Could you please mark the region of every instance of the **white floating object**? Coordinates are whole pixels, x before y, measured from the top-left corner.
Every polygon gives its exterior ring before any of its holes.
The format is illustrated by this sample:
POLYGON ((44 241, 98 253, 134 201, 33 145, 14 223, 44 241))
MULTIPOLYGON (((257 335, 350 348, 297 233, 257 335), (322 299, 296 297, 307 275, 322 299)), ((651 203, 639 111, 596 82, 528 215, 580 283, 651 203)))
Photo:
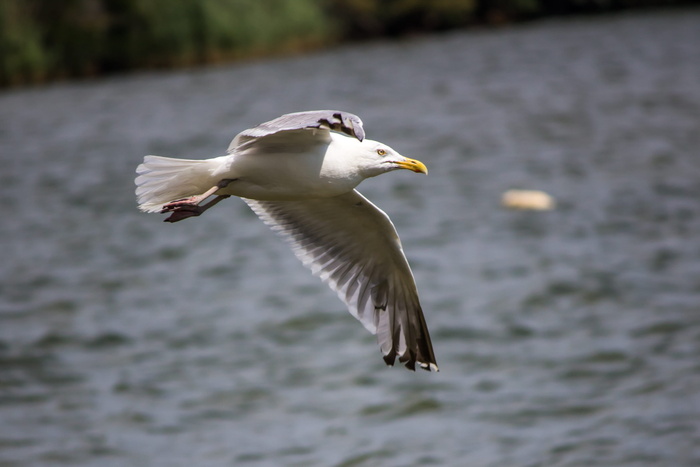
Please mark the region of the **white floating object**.
POLYGON ((501 201, 503 206, 511 209, 528 210, 550 210, 554 208, 556 203, 553 197, 543 191, 533 190, 509 190, 503 193, 501 201))

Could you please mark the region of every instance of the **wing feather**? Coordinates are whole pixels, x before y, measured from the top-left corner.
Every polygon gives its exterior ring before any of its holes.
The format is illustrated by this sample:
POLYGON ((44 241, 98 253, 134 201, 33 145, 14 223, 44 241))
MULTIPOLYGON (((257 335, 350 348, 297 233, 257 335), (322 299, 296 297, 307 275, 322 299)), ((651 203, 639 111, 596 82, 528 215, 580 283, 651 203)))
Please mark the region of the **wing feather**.
MULTIPOLYGON (((295 137, 299 140, 307 139, 307 144, 313 144, 319 139, 327 141, 330 130, 343 133, 356 138, 361 142, 365 137, 363 126, 361 119, 355 115, 347 112, 335 110, 322 110, 318 111, 309 111, 286 114, 273 120, 261 124, 253 128, 245 130, 237 135, 230 144, 227 153, 239 152, 243 150, 249 150, 253 147, 262 144, 267 140, 274 140, 275 135, 280 136, 286 141, 284 146, 289 147, 289 138, 295 137)), ((300 146, 304 146, 303 141, 296 141, 300 146)))
POLYGON ((416 361, 424 369, 438 371, 428 331, 419 301, 414 279, 395 229, 389 217, 358 192, 354 190, 338 197, 297 201, 263 201, 244 199, 262 220, 290 243, 296 256, 335 291, 348 307, 350 312, 372 333, 376 335, 386 363, 392 366, 396 357, 410 369, 414 369, 416 361))

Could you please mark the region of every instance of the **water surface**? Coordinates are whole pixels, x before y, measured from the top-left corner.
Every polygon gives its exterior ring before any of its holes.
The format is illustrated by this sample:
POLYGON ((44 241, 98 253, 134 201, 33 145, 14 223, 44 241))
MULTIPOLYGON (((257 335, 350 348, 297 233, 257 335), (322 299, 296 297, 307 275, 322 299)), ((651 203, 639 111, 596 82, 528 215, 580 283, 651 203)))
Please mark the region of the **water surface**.
POLYGON ((142 74, 0 94, 0 192, 4 201, 0 271, 0 466, 227 466, 231 465, 376 466, 470 465, 475 466, 692 466, 700 464, 700 39, 700 11, 682 10, 535 23, 507 29, 444 34, 390 43, 368 43, 307 56, 193 71, 142 74), (135 210, 134 169, 145 154, 200 158, 220 155, 236 132, 286 112, 337 107, 362 116, 368 135, 428 164, 430 176, 394 173, 364 182, 360 190, 393 217, 414 270, 441 371, 437 374, 385 367, 373 338, 346 312, 337 297, 298 263, 291 253, 239 200, 229 200, 200 218, 170 225, 135 210), (543 189, 557 198, 558 209, 541 213, 507 211, 499 206, 500 193, 512 188, 543 189))

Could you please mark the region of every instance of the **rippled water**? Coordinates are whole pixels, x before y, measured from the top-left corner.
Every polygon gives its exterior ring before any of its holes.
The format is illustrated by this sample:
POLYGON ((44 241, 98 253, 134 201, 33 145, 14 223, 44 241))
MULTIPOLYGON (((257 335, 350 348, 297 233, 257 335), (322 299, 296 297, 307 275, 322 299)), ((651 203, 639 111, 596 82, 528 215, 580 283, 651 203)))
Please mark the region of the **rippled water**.
POLYGON ((391 43, 369 43, 313 55, 200 71, 146 74, 0 94, 0 192, 4 201, 0 295, 0 466, 213 466, 236 465, 395 466, 450 465, 491 466, 692 466, 700 461, 700 10, 543 22, 499 30, 446 34, 391 43), (441 371, 438 375, 385 367, 374 340, 340 303, 239 200, 229 200, 202 217, 173 225, 135 210, 133 171, 145 153, 202 158, 220 154, 237 131, 289 111, 338 107, 361 115, 369 135, 429 165, 429 177, 397 172, 365 182, 360 189, 394 218, 416 276, 441 371), (558 198, 557 210, 541 213, 507 211, 499 206, 500 193, 511 188, 543 189, 558 198))

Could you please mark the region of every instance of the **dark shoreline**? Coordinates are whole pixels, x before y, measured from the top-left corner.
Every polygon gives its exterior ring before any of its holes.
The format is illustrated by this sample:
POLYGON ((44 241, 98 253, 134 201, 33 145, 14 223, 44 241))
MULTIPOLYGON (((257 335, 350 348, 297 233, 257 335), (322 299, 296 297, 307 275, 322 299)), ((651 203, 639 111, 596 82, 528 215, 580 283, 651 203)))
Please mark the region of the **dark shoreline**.
POLYGON ((196 0, 133 2, 118 0, 72 0, 58 3, 51 0, 4 0, 0 5, 0 88, 24 86, 68 79, 97 77, 137 70, 162 70, 221 64, 264 57, 290 55, 340 44, 380 38, 394 38, 456 29, 498 27, 551 17, 601 14, 643 9, 647 10, 700 4, 699 0, 613 0, 609 1, 489 0, 440 2, 436 4, 386 1, 267 0, 249 4, 241 0, 196 0))

